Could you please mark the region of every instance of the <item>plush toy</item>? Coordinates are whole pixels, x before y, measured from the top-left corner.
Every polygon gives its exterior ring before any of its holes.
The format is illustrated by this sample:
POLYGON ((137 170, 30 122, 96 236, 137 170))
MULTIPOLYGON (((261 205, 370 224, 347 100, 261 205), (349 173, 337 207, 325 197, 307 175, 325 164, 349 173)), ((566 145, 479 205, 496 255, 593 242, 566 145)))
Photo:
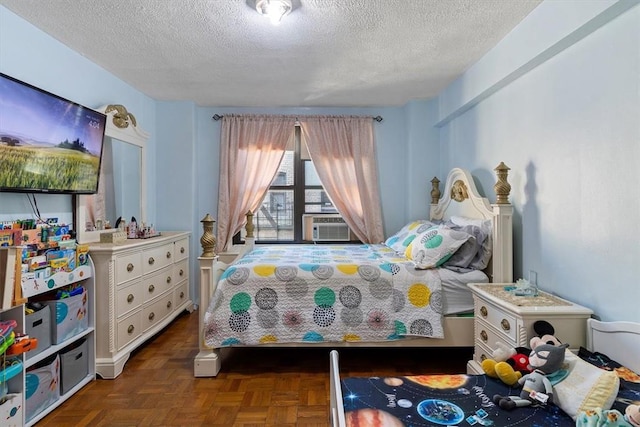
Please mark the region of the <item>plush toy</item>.
POLYGON ((631 404, 626 408, 624 417, 627 422, 636 427, 640 427, 640 405, 635 404, 631 404))
POLYGON ((502 343, 496 343, 496 349, 492 354, 493 358, 484 360, 481 365, 485 374, 491 377, 499 379, 504 383, 511 386, 515 385, 522 376, 532 372, 529 362, 529 355, 533 349, 542 344, 557 345, 558 347, 562 343, 553 335, 555 331, 552 325, 545 321, 535 321, 533 328, 537 335, 530 340, 530 345, 531 349, 524 347, 511 348, 502 343))
POLYGON ((553 403, 553 387, 550 381, 547 377, 552 374, 561 369, 564 360, 565 350, 568 346, 567 344, 557 346, 546 344, 542 344, 533 349, 529 357, 529 364, 534 370, 530 373, 525 375, 518 380, 518 384, 522 385, 522 390, 519 396, 505 396, 497 395, 493 396, 493 400, 501 409, 511 410, 517 407, 525 407, 539 402, 544 404, 549 403, 553 403))
POLYGON ((496 348, 492 354, 493 358, 484 360, 481 365, 485 374, 491 377, 499 379, 504 383, 508 385, 515 385, 523 375, 532 372, 528 368, 530 350, 524 347, 511 348, 502 343, 498 342, 496 348))

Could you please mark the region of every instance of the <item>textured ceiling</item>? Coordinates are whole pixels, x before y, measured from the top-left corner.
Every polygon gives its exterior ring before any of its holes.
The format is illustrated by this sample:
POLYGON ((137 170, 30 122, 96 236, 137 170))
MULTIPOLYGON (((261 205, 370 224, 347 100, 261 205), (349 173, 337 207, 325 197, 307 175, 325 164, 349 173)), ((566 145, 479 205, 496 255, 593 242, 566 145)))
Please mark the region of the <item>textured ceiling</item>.
POLYGON ((159 100, 192 101, 201 106, 260 106, 273 107, 296 106, 400 106, 410 100, 432 98, 494 46, 543 0, 294 0, 294 9, 279 26, 274 26, 251 7, 255 0, 0 0, 2 5, 152 98, 159 100))

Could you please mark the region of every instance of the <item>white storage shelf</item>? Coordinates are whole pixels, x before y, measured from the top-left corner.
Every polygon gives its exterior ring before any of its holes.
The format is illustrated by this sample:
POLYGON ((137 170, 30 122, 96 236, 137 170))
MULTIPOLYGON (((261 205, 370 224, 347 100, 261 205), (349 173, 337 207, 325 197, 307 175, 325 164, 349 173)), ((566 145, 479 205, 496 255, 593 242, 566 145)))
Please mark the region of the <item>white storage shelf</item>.
MULTIPOLYGON (((77 268, 71 272, 57 273, 46 279, 30 279, 33 291, 27 292, 29 298, 50 292, 63 286, 81 282, 87 292, 88 327, 75 335, 58 344, 54 344, 34 356, 27 358, 25 352, 20 356, 24 367, 22 373, 8 381, 9 393, 21 393, 22 397, 21 408, 21 421, 15 425, 32 426, 58 407, 83 387, 96 378, 95 365, 95 288, 93 275, 94 267, 89 257, 89 264, 77 268), (59 354, 68 347, 78 343, 81 339, 86 339, 87 349, 88 370, 87 375, 65 393, 61 394, 59 398, 27 421, 28 415, 26 411, 26 386, 25 382, 27 370, 51 356, 59 354)), ((0 311, 0 320, 13 319, 17 321, 16 332, 26 332, 25 305, 20 305, 4 311, 0 311)), ((55 322, 53 318, 50 327, 55 327, 55 322)), ((57 384, 60 386, 60 377, 57 384)))

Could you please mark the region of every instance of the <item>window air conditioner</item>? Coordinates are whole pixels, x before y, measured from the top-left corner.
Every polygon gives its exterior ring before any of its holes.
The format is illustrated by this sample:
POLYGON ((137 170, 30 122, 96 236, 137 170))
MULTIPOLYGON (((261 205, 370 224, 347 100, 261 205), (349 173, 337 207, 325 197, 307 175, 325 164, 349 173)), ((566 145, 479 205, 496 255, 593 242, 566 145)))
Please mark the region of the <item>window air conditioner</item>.
POLYGON ((312 219, 312 237, 313 241, 351 241, 350 229, 341 217, 314 216, 312 219))

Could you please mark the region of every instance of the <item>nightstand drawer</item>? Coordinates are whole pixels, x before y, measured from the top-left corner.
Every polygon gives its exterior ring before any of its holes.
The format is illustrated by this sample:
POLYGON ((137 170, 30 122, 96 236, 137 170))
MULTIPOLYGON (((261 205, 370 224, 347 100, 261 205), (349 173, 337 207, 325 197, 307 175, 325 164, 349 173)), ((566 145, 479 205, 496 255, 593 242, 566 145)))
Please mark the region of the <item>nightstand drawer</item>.
POLYGON ((490 352, 497 347, 495 343, 499 342, 512 347, 518 347, 516 341, 510 338, 506 339, 502 332, 496 330, 495 327, 484 321, 477 319, 475 326, 475 335, 474 339, 475 343, 483 344, 488 350, 490 352))
POLYGON ((477 341, 474 350, 474 360, 475 360, 479 363, 480 363, 487 358, 493 358, 493 351, 489 348, 481 343, 477 341))
MULTIPOLYGON (((508 341, 514 344, 517 342, 517 320, 515 316, 502 310, 502 309, 490 304, 486 301, 478 299, 475 299, 475 314, 478 319, 481 319, 492 325, 504 335, 504 336, 497 339, 504 342, 508 341)), ((491 345, 494 346, 496 340, 493 340, 491 345)))

